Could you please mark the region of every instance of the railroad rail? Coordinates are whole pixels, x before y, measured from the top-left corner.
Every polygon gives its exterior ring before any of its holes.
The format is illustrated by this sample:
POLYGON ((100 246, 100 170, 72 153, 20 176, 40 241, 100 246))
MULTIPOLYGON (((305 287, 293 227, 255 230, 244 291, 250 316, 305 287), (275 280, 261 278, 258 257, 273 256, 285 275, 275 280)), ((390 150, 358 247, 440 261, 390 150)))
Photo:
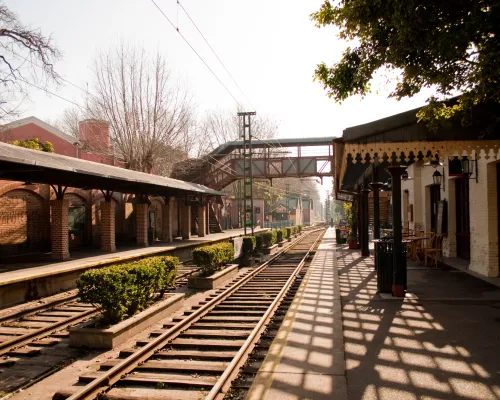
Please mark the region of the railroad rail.
POLYGON ((100 370, 80 376, 79 382, 82 386, 56 393, 53 399, 88 400, 97 398, 110 400, 157 399, 217 399, 227 392, 270 320, 319 242, 325 229, 310 231, 265 263, 245 274, 233 284, 218 291, 207 300, 164 325, 164 330, 153 332, 150 339, 137 343, 141 348, 121 350, 120 359, 108 361, 100 366, 100 370))
MULTIPOLYGON (((78 302, 77 290, 69 291, 69 296, 52 301, 0 317, 0 357, 9 354, 15 349, 36 342, 37 347, 49 346, 57 341, 57 338, 53 338, 46 341, 41 340, 58 332, 98 315, 95 307, 90 304, 85 304, 78 302)), ((187 281, 187 277, 200 269, 183 265, 179 270, 175 285, 178 287, 184 285, 187 281)), ((59 333, 58 338, 66 336, 65 334, 59 333)))

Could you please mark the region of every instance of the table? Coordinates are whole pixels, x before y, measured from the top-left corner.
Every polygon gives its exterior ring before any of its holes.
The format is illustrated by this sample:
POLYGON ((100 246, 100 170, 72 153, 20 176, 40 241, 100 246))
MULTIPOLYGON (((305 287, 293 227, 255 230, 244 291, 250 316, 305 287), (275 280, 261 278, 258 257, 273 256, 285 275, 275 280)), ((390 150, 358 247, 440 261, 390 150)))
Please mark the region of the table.
POLYGON ((409 258, 418 262, 420 262, 420 260, 418 254, 417 247, 418 243, 422 241, 422 240, 426 240, 429 238, 426 236, 411 236, 406 238, 411 244, 411 254, 409 258))

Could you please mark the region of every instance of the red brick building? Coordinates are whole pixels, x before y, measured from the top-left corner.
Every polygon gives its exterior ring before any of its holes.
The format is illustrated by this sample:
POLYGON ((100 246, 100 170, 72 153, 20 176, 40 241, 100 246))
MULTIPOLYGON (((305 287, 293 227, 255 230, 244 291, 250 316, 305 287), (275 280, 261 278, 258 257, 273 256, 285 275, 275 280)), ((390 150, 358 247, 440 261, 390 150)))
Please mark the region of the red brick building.
MULTIPOLYGON (((102 226, 110 226, 103 219, 114 218, 114 235, 117 244, 146 244, 154 240, 162 240, 169 241, 180 232, 179 221, 179 212, 182 207, 178 207, 176 199, 170 199, 170 207, 165 206, 165 199, 161 197, 149 197, 146 210, 141 203, 139 208, 134 194, 112 193, 110 202, 105 202, 105 194, 98 190, 68 188, 64 195, 64 207, 69 207, 67 215, 68 237, 68 250, 64 250, 55 258, 68 258, 66 252, 86 246, 100 246, 103 251, 114 251, 116 247, 101 242, 102 226), (147 213, 147 241, 137 237, 138 228, 136 213, 147 213), (169 213, 169 226, 167 231, 164 222, 166 213, 169 213)), ((5 262, 21 256, 37 254, 56 251, 51 245, 51 230, 56 225, 53 220, 57 214, 51 204, 56 198, 56 193, 50 185, 0 180, 0 260, 5 262)), ((7 142, 37 138, 42 142, 48 141, 52 143, 56 154, 112 165, 120 166, 114 157, 110 137, 109 125, 105 122, 92 120, 82 121, 79 126, 80 130, 79 139, 69 135, 33 116, 5 125, 0 133, 0 141, 7 142)))

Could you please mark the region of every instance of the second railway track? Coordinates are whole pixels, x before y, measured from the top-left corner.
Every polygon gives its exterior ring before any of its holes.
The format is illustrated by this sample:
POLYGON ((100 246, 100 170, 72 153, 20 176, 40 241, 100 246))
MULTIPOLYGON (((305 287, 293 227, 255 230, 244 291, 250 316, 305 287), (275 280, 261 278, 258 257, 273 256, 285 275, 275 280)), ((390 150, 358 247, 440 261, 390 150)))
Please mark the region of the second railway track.
POLYGON ((79 385, 70 390, 60 391, 54 395, 54 399, 68 398, 72 400, 94 399, 125 400, 141 399, 164 400, 180 399, 184 400, 221 399, 228 390, 272 317, 294 283, 323 235, 324 230, 315 230, 308 233, 280 254, 245 275, 234 283, 222 289, 180 317, 165 325, 163 330, 153 332, 148 340, 136 343, 139 348, 124 350, 120 353, 120 358, 101 364, 99 370, 80 376, 79 385))

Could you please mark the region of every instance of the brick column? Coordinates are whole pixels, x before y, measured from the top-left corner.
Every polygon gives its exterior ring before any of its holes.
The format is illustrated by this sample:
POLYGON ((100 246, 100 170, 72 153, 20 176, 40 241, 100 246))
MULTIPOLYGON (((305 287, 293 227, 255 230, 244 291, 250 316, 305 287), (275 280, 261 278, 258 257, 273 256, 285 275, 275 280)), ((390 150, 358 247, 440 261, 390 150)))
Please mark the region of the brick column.
POLYGON ((178 203, 181 207, 181 222, 180 220, 181 227, 182 239, 190 239, 191 237, 191 207, 190 205, 186 205, 181 202, 178 203))
POLYGON ((147 204, 138 203, 136 206, 136 229, 137 243, 139 246, 143 246, 147 247, 149 245, 148 240, 148 213, 149 205, 147 204))
POLYGON ((206 206, 204 205, 199 205, 198 208, 198 237, 202 237, 206 236, 206 206))
POLYGON ((51 236, 52 258, 60 260, 68 259, 70 257, 69 250, 68 225, 68 216, 69 200, 51 200, 50 204, 51 208, 51 236))
POLYGON ((107 252, 116 252, 115 235, 115 203, 112 201, 105 201, 100 203, 101 217, 101 233, 100 237, 101 241, 101 250, 107 252))
POLYGON ((162 240, 167 242, 171 242, 173 240, 172 237, 172 202, 170 199, 162 208, 162 240))

